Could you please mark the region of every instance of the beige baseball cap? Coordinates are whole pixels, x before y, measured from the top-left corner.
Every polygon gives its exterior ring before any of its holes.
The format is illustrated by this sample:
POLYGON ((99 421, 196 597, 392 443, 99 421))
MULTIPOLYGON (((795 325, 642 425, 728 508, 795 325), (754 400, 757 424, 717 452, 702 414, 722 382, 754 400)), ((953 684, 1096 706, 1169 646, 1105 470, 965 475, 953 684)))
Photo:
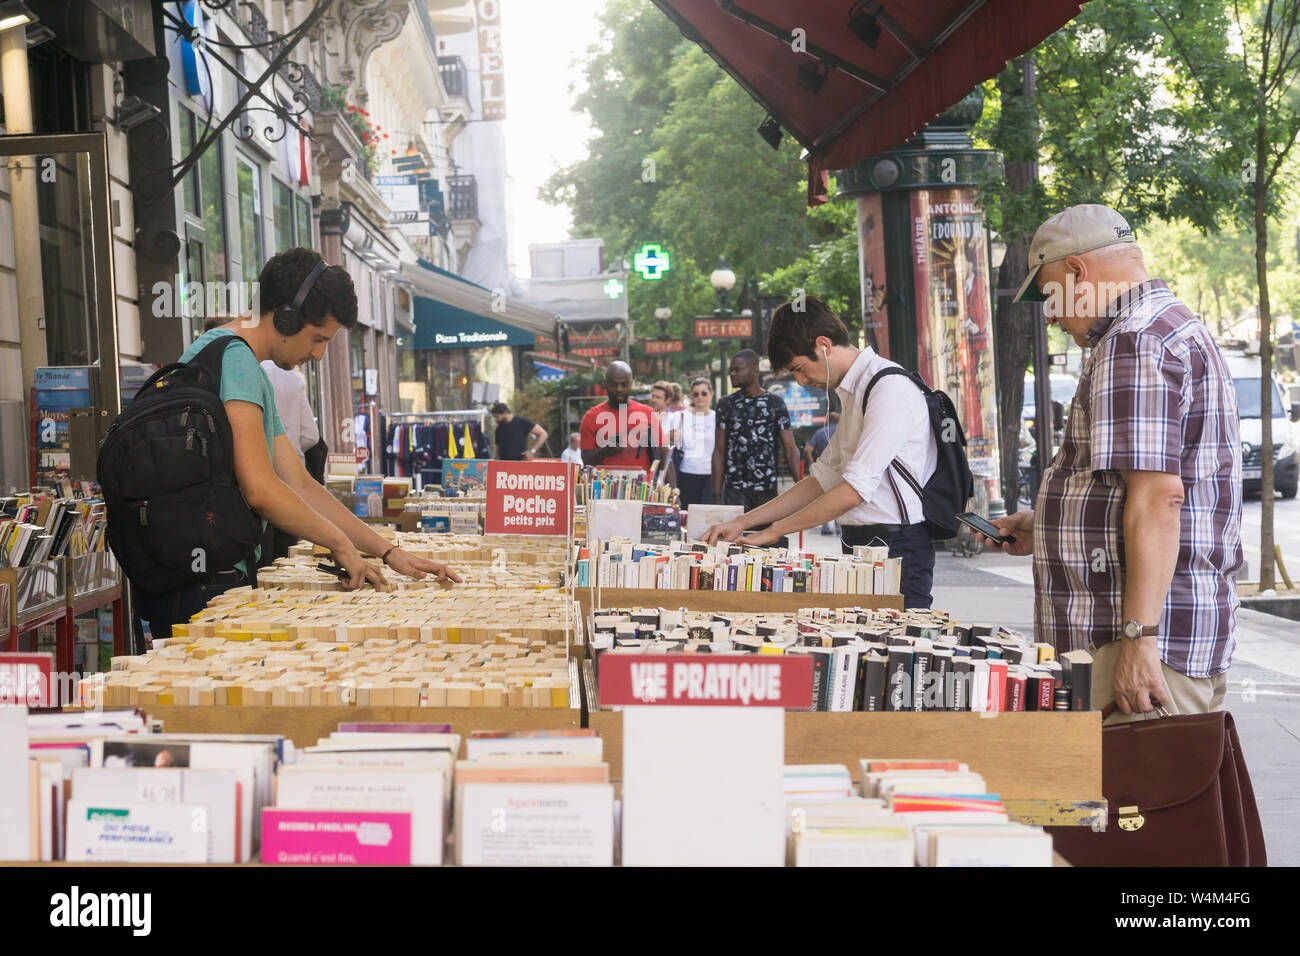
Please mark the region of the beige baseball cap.
POLYGON ((1108 206, 1097 204, 1080 204, 1068 208, 1046 220, 1037 230, 1030 245, 1028 257, 1029 273, 1012 302, 1041 302, 1046 298, 1038 289, 1035 280, 1040 267, 1047 263, 1061 260, 1070 255, 1079 255, 1115 244, 1136 242, 1131 225, 1117 212, 1108 206))

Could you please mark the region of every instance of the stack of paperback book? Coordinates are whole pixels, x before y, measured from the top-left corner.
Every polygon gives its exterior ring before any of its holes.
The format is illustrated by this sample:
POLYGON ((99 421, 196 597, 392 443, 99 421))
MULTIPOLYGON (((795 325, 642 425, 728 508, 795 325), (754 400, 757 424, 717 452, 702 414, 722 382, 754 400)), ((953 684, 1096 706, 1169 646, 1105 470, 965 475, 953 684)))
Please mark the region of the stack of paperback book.
POLYGON ((756 548, 727 542, 712 546, 698 542, 674 543, 669 545, 637 544, 618 537, 595 542, 579 551, 575 567, 575 586, 626 588, 877 595, 898 595, 902 558, 889 558, 887 547, 858 547, 852 556, 813 555, 792 549, 756 548))
POLYGON ((1052 866, 1052 838, 1040 828, 1011 822, 999 796, 988 793, 983 778, 963 763, 950 760, 867 758, 860 760, 861 797, 843 795, 838 786, 847 776, 847 767, 786 767, 787 862, 796 866, 1052 866), (809 778, 826 781, 820 789, 807 787, 809 778))
POLYGON ((301 637, 290 641, 228 640, 221 638, 172 639, 147 655, 112 658, 113 671, 88 676, 81 681, 81 693, 89 706, 150 708, 156 706, 316 706, 568 708, 575 701, 564 645, 501 634, 495 643, 454 643, 439 639, 364 639, 350 645, 301 637))
POLYGON ((801 610, 794 614, 707 613, 657 608, 600 609, 593 613, 590 646, 598 679, 600 656, 605 653, 785 653, 812 657, 812 709, 831 711, 958 711, 1091 710, 1091 654, 1073 650, 1057 657, 1054 647, 998 625, 957 623, 939 611, 849 608, 801 610))

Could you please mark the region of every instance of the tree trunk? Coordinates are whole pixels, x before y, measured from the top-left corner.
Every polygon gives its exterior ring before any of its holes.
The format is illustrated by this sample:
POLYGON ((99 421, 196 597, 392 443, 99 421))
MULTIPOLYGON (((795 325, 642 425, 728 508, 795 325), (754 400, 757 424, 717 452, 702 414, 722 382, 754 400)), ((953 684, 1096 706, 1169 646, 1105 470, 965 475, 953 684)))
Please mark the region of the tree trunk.
POLYGON ((1265 199, 1267 163, 1265 117, 1264 109, 1261 101, 1256 132, 1256 163, 1254 189, 1255 254, 1257 273, 1261 382, 1261 450, 1261 512, 1259 589, 1263 591, 1274 588, 1274 490, 1272 420, 1272 326, 1267 275, 1267 258, 1268 238, 1265 199))
POLYGON ((1224 327, 1224 319, 1220 293, 1220 289, 1216 284, 1213 289, 1216 307, 1218 336, 1222 338, 1225 334, 1224 327))
MULTIPOLYGON (((998 389, 1003 494, 1008 514, 1018 510, 1019 454, 1025 376, 1032 354, 1037 308, 1031 304, 1013 304, 1011 300, 1028 272, 1028 247, 1032 234, 1009 234, 1004 213, 1004 241, 1008 247, 998 274, 995 308, 995 373, 998 389)), ((1032 192, 1038 179, 1037 138, 1022 151, 1007 154, 1004 165, 1005 181, 1009 193, 1017 196, 1032 192)), ((1024 97, 1033 86, 1024 82, 1025 75, 1033 70, 1032 58, 1022 56, 1000 75, 998 83, 1004 99, 1003 117, 1007 116, 1006 97, 1024 97)), ((1051 416, 1048 408, 1046 421, 1051 425, 1051 416)))

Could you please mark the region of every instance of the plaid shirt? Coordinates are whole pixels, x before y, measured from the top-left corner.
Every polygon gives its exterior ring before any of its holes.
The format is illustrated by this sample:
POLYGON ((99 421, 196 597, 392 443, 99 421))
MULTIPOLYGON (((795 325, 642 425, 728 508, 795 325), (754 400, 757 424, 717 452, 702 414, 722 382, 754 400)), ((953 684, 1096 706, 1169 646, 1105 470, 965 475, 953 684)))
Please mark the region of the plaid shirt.
POLYGON ((1126 490, 1121 470, 1144 470, 1180 475, 1184 486, 1179 552, 1157 637, 1162 661, 1191 678, 1213 676, 1228 670, 1234 646, 1238 599, 1234 578, 1244 561, 1241 540, 1241 452, 1236 392, 1222 354, 1208 329, 1159 281, 1147 281, 1119 297, 1087 333, 1094 347, 1082 370, 1062 446, 1044 474, 1034 516, 1035 628, 1063 650, 1094 647, 1122 637, 1124 578, 1123 510, 1126 490))

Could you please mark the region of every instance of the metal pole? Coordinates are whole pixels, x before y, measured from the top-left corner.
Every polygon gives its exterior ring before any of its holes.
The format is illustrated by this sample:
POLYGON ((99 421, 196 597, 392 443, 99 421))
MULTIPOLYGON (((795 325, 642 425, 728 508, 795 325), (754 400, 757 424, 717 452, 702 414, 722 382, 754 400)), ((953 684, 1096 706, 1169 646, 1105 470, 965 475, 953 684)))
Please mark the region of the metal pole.
POLYGON ((1052 455, 1052 443, 1054 436, 1054 411, 1051 400, 1050 367, 1047 327, 1041 305, 1034 306, 1034 339, 1033 348, 1035 403, 1036 409, 1035 420, 1038 460, 1038 475, 1040 479, 1052 455))

